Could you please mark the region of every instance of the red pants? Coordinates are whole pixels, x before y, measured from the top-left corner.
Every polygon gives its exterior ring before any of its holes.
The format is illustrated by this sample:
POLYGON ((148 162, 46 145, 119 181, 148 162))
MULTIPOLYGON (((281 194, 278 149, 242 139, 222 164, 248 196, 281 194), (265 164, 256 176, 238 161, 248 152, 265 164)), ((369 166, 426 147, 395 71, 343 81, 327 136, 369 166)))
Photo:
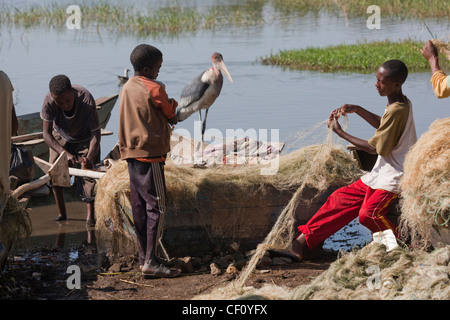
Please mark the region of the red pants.
POLYGON ((308 248, 311 249, 315 247, 353 220, 359 215, 359 219, 360 223, 372 231, 372 233, 391 229, 395 232, 397 226, 386 218, 387 213, 390 205, 397 196, 397 194, 383 190, 377 189, 372 189, 366 185, 360 180, 348 186, 340 188, 330 195, 326 202, 313 217, 309 220, 307 224, 298 227, 298 232, 304 234, 308 248))

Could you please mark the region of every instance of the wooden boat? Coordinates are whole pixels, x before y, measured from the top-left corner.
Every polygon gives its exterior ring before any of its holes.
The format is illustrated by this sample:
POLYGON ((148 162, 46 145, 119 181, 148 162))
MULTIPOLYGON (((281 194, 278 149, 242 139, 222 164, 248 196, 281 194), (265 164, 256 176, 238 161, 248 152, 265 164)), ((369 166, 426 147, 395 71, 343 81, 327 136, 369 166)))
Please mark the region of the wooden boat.
MULTIPOLYGON (((28 114, 18 116, 18 135, 11 138, 12 143, 20 146, 27 150, 31 150, 34 156, 36 156, 42 159, 48 159, 48 147, 44 141, 42 132, 43 128, 42 120, 40 116, 40 111, 28 114)), ((112 110, 118 98, 118 94, 97 99, 96 100, 97 110, 100 126, 102 131, 102 135, 107 135, 112 134, 112 132, 105 130, 107 124, 110 118, 112 110)))
MULTIPOLYGON (((193 206, 191 201, 173 206, 169 199, 164 220, 164 231, 160 247, 164 256, 182 256, 186 255, 195 256, 202 256, 213 250, 217 244, 227 246, 233 241, 238 242, 243 250, 250 250, 255 248, 268 234, 282 211, 290 201, 298 186, 288 190, 279 190, 272 186, 268 185, 252 195, 248 195, 245 203, 230 195, 227 199, 219 197, 213 198, 199 191, 198 198, 192 200, 197 204, 193 206)), ((118 192, 115 196, 115 211, 98 213, 96 226, 99 238, 104 243, 110 243, 112 252, 116 254, 125 254, 136 250, 134 226, 131 205, 128 190, 118 192)), ((298 224, 307 222, 326 200, 329 195, 340 186, 332 186, 318 196, 318 191, 312 188, 305 188, 302 194, 302 198, 311 200, 309 202, 299 203, 296 210, 295 219, 298 224)), ((205 167, 191 163, 187 164, 179 159, 189 160, 187 156, 183 158, 183 150, 197 150, 197 145, 202 142, 172 133, 171 140, 171 152, 168 161, 176 165, 193 167, 201 170, 205 167)), ((117 144, 104 161, 110 161, 113 168, 120 155, 117 144)), ((107 190, 107 184, 112 180, 108 178, 101 182, 102 189, 107 190)), ((203 142, 203 147, 208 148, 207 144, 203 142)), ((104 201, 101 197, 95 200, 104 201)))
MULTIPOLYGON (((261 243, 272 228, 281 213, 289 202, 299 186, 294 186, 288 190, 280 190, 271 185, 267 185, 251 195, 246 195, 245 204, 231 194, 228 199, 211 198, 206 194, 199 192, 197 199, 192 199, 196 203, 195 207, 190 201, 172 206, 170 200, 167 202, 162 242, 164 251, 174 256, 181 256, 185 255, 200 256, 212 251, 215 245, 219 244, 225 246, 234 241, 239 243, 244 250, 251 250, 261 243)), ((116 212, 111 214, 120 218, 114 219, 107 219, 107 232, 114 230, 113 221, 118 224, 116 234, 119 238, 125 235, 129 242, 116 240, 112 234, 103 233, 104 239, 113 243, 113 247, 121 253, 136 249, 132 211, 128 191, 117 194, 116 199, 116 212), (130 244, 129 248, 123 244, 130 244)), ((304 201, 299 201, 296 207, 294 216, 295 226, 306 223, 320 208, 324 204, 331 193, 343 185, 335 184, 320 192, 312 187, 305 187, 300 197, 304 201)), ((200 142, 173 134, 171 141, 171 150, 170 161, 184 164, 179 160, 183 152, 176 153, 181 149, 194 150, 200 142)), ((400 214, 397 205, 391 205, 388 215, 389 220, 396 222, 400 214)), ((113 161, 118 159, 120 154, 116 146, 107 157, 113 161)), ((371 163, 365 163, 364 167, 369 167, 371 163)), ((96 227, 101 228, 101 221, 96 227)), ((355 148, 349 147, 349 151, 355 148)))
POLYGON ((359 166, 362 170, 369 171, 372 169, 377 159, 378 155, 374 154, 370 154, 366 151, 362 150, 351 144, 350 144, 348 145, 347 146, 347 150, 352 153, 353 157, 357 161, 359 166))

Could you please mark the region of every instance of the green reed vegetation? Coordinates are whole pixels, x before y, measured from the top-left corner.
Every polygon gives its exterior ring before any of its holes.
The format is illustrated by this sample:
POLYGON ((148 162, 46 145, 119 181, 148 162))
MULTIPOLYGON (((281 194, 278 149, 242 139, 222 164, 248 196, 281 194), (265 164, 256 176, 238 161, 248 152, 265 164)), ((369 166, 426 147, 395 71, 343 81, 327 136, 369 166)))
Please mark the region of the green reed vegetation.
MULTIPOLYGON (((171 5, 169 0, 164 7, 146 8, 138 8, 128 4, 117 4, 102 0, 79 4, 82 14, 82 27, 92 26, 113 32, 122 33, 135 33, 143 36, 154 35, 176 34, 201 30, 213 30, 219 28, 239 28, 262 25, 285 20, 284 18, 314 12, 326 11, 332 14, 350 16, 367 17, 367 7, 373 4, 371 0, 245 0, 231 4, 214 4, 201 10, 191 6, 178 4, 171 5), (263 14, 267 8, 272 9, 271 14, 263 14)), ((13 6, 0 5, 0 21, 2 26, 7 25, 21 26, 26 28, 37 27, 44 27, 62 30, 69 15, 66 11, 67 7, 72 3, 64 1, 44 6, 33 6, 17 8, 13 6)), ((450 16, 450 1, 420 0, 378 0, 376 4, 380 7, 382 16, 390 16, 394 15, 404 18, 425 18, 429 17, 444 18, 450 16)))
POLYGON ((376 5, 380 7, 382 16, 397 16, 403 18, 445 18, 450 16, 450 1, 422 0, 379 0, 375 1, 371 0, 271 0, 275 8, 280 11, 299 12, 315 11, 326 10, 330 12, 339 12, 350 17, 361 16, 367 16, 367 8, 371 5, 376 5))
MULTIPOLYGON (((206 29, 211 30, 224 27, 245 27, 263 24, 265 22, 262 16, 263 0, 259 0, 239 5, 218 5, 199 11, 193 7, 179 5, 152 9, 135 8, 134 6, 121 6, 104 2, 79 5, 82 16, 82 28, 93 26, 97 28, 119 33, 132 33, 140 35, 154 35, 175 34, 206 29)), ((26 28, 37 27, 45 27, 57 29, 65 29, 66 21, 71 14, 66 12, 69 3, 54 3, 48 6, 34 6, 26 8, 17 8, 4 6, 0 7, 0 20, 2 25, 8 25, 21 26, 26 28)))
MULTIPOLYGON (((261 58, 261 63, 265 65, 274 65, 296 70, 313 70, 325 72, 346 71, 350 72, 371 73, 376 72, 377 69, 385 60, 396 59, 402 60, 407 65, 410 72, 425 72, 431 70, 428 63, 419 51, 425 43, 412 40, 405 40, 398 42, 386 41, 376 42, 368 42, 346 45, 346 44, 321 48, 315 47, 309 47, 304 49, 280 51, 278 54, 274 54, 261 58)), ((441 65, 448 68, 448 61, 440 58, 441 65)))
MULTIPOLYGON (((288 23, 292 17, 310 12, 327 12, 348 17, 368 17, 367 7, 372 4, 373 0, 245 0, 230 4, 213 4, 199 10, 193 6, 177 4, 173 5, 168 4, 158 7, 137 8, 129 4, 116 4, 101 0, 78 4, 82 13, 81 28, 96 28, 98 32, 106 30, 112 34, 130 34, 140 36, 176 36, 180 34, 202 30, 214 30, 224 28, 234 28, 259 27, 275 22, 288 23)), ((428 71, 427 61, 421 56, 419 49, 424 45, 410 39, 397 43, 388 42, 362 43, 324 48, 308 48, 301 50, 281 51, 277 54, 260 59, 263 64, 277 65, 293 69, 303 69, 329 71, 373 72, 383 61, 393 58, 401 59, 406 62, 411 71, 428 71)), ((27 28, 47 28, 57 30, 64 30, 70 13, 66 12, 70 2, 57 2, 44 6, 33 6, 17 8, 13 6, 0 5, 0 28, 11 26, 27 28)), ((382 16, 398 16, 402 18, 444 18, 450 16, 450 1, 418 0, 378 0, 376 4, 380 7, 382 16)))

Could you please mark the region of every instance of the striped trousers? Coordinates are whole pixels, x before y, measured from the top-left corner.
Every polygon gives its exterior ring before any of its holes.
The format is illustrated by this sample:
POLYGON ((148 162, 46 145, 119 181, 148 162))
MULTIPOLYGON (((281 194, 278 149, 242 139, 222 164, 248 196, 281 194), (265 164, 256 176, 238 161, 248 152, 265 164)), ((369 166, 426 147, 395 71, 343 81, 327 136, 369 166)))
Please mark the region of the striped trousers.
POLYGON ((359 216, 359 222, 374 233, 388 229, 392 229, 395 235, 397 226, 386 217, 390 204, 397 198, 397 194, 387 191, 379 189, 373 189, 364 184, 360 179, 354 183, 339 189, 332 193, 325 203, 313 217, 306 224, 298 227, 298 232, 305 235, 306 242, 309 249, 316 247, 322 242, 346 225, 359 216))
POLYGON ((156 261, 157 257, 156 249, 162 233, 162 224, 164 219, 165 209, 166 188, 164 174, 164 162, 145 163, 134 159, 127 159, 130 182, 130 197, 133 219, 137 240, 139 256, 139 264, 142 265, 149 260, 156 261))

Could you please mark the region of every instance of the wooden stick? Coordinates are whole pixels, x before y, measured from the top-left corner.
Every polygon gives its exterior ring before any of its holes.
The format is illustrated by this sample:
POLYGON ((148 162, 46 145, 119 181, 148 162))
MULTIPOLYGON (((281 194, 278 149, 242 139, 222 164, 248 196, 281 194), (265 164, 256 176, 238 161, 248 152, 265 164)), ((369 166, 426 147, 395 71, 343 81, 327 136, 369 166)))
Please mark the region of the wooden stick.
POLYGON ((32 133, 16 136, 11 137, 11 142, 14 143, 18 143, 26 141, 39 139, 43 139, 43 134, 42 132, 38 132, 36 133, 32 133))
POLYGON ((90 178, 99 179, 105 175, 105 172, 96 171, 92 170, 82 169, 73 168, 69 167, 69 174, 72 176, 86 177, 90 178))
POLYGON ((120 279, 118 280, 126 283, 135 285, 149 287, 153 287, 153 288, 156 286, 152 285, 139 283, 130 281, 124 279, 120 279))
POLYGON ((20 186, 12 192, 12 196, 16 198, 17 199, 23 194, 28 191, 38 188, 47 183, 51 181, 51 177, 47 174, 38 179, 24 184, 20 186))
MULTIPOLYGON (((80 169, 74 168, 69 167, 69 174, 72 176, 86 177, 90 178, 99 179, 106 173, 97 171, 80 169)), ((52 165, 46 161, 43 160, 35 156, 34 159, 36 164, 45 172, 46 172, 50 169, 52 165)))

